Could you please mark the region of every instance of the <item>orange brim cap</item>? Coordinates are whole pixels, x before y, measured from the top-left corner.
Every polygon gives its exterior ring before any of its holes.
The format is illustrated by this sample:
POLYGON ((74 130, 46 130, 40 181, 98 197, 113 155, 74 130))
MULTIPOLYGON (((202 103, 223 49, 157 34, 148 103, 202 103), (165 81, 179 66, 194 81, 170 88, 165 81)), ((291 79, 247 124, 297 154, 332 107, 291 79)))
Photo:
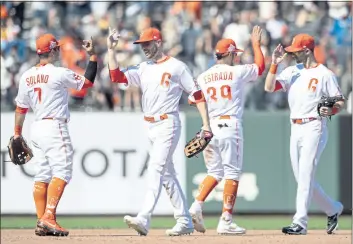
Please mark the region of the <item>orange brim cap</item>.
POLYGON ((285 48, 285 51, 290 53, 293 52, 297 52, 303 50, 303 48, 301 47, 297 47, 289 46, 285 48))
POLYGON ((133 42, 133 44, 137 44, 145 42, 148 42, 154 40, 153 38, 141 38, 133 42))

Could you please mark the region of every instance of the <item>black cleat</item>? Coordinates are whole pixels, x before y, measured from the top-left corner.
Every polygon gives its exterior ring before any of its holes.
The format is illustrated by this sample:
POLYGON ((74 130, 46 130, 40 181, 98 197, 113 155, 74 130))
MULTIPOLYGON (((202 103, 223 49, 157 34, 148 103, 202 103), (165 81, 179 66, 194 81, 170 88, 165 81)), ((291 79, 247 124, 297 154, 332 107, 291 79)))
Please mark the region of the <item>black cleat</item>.
POLYGON ((306 229, 305 229, 299 225, 297 224, 293 223, 289 226, 285 227, 282 228, 282 233, 292 235, 306 235, 307 233, 306 229))
POLYGON ((338 213, 334 214, 336 215, 328 216, 327 221, 327 234, 333 234, 333 232, 337 229, 338 225, 338 213))
POLYGON ((340 208, 338 212, 336 214, 327 217, 327 230, 326 228, 327 234, 333 234, 334 232, 338 227, 338 219, 341 214, 343 211, 343 206, 340 202, 340 208))

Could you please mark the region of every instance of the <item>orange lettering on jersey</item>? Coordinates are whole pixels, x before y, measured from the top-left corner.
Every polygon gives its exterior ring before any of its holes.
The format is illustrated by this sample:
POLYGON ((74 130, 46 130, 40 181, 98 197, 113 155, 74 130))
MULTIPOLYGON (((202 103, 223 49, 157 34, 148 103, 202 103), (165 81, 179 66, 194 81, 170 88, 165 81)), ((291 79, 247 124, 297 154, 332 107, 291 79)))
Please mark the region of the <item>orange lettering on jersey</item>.
POLYGON ((224 72, 220 72, 219 75, 219 80, 224 80, 223 75, 224 77, 225 72, 223 73, 224 72))
POLYGON ((49 75, 41 75, 41 83, 47 83, 49 78, 49 75))
POLYGON ((219 80, 218 75, 218 73, 215 73, 214 76, 214 80, 213 81, 219 80))
POLYGON ((33 83, 36 81, 36 77, 34 76, 32 76, 29 78, 30 80, 29 84, 32 86, 36 83, 33 83))
POLYGON ((318 83, 318 79, 314 78, 312 78, 309 83, 308 88, 308 90, 312 90, 312 92, 315 92, 316 90, 316 86, 318 83))
POLYGON ((44 84, 48 83, 49 77, 49 75, 38 74, 37 76, 33 76, 26 78, 27 86, 31 86, 37 84, 44 83, 44 84))
POLYGON ((226 73, 228 72, 220 72, 218 73, 213 73, 209 74, 206 76, 204 76, 204 80, 205 84, 209 83, 210 82, 222 80, 233 80, 233 74, 232 72, 226 73))

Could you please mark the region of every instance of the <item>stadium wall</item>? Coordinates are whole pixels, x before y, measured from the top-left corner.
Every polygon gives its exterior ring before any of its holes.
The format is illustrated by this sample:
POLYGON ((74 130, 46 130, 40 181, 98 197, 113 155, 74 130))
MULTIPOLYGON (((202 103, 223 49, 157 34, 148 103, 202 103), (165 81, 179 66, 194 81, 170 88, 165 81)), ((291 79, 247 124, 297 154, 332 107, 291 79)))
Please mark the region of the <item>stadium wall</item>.
MULTIPOLYGON (((146 172, 149 146, 142 113, 111 113, 107 112, 89 113, 72 112, 69 128, 75 150, 73 178, 66 190, 58 209, 61 214, 76 215, 91 215, 137 213, 141 206, 146 188, 146 172)), ((236 207, 236 212, 257 214, 264 213, 292 213, 295 208, 296 183, 292 173, 289 156, 289 148, 290 126, 287 112, 245 112, 243 124, 244 130, 244 172, 241 180, 236 207)), ((352 126, 351 116, 335 116, 329 124, 329 141, 319 163, 316 177, 319 182, 331 196, 344 202, 347 209, 351 208, 352 150, 351 133, 347 133, 352 126)), ((1 214, 35 214, 32 198, 32 177, 35 171, 35 164, 31 162, 21 168, 10 163, 6 147, 13 130, 13 113, 1 113, 1 214)), ((189 205, 197 191, 197 187, 206 171, 202 157, 188 159, 184 156, 183 148, 187 140, 191 139, 200 128, 201 121, 197 113, 194 111, 181 114, 183 130, 174 158, 176 170, 183 189, 187 194, 189 205)), ((205 206, 205 214, 218 214, 221 210, 223 181, 210 195, 205 206)), ((156 215, 173 215, 172 207, 164 190, 162 190, 161 199, 154 210, 156 215)), ((23 129, 25 138, 30 141, 30 127, 33 120, 33 114, 29 113, 23 129)), ((319 212, 318 207, 312 204, 311 213, 319 212)))

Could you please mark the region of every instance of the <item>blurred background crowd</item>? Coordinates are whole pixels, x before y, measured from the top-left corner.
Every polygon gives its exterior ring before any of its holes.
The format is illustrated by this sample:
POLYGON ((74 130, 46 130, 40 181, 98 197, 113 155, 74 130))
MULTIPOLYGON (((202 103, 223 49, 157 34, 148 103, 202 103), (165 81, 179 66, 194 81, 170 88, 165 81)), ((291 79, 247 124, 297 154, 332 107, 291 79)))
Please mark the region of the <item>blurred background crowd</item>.
MULTIPOLYGON (((254 25, 260 25, 264 30, 262 46, 267 62, 266 74, 270 64, 272 51, 280 43, 285 46, 289 45, 294 35, 303 32, 313 35, 316 39, 315 55, 318 61, 326 65, 336 74, 344 95, 351 100, 352 92, 352 2, 333 2, 313 1, 299 2, 293 1, 239 2, 235 1, 229 2, 218 1, 206 2, 125 2, 119 1, 109 2, 55 1, 25 2, 14 1, 1 3, 1 111, 13 110, 15 106, 14 101, 17 91, 19 78, 23 72, 39 61, 35 51, 35 39, 42 34, 48 32, 53 34, 65 44, 61 49, 62 65, 83 74, 88 61, 85 52, 81 49, 82 40, 92 37, 97 42, 96 48, 99 58, 99 68, 94 89, 80 91, 70 90, 70 110, 89 111, 141 111, 140 90, 132 87, 127 90, 122 90, 110 82, 106 56, 106 40, 109 26, 118 29, 122 37, 117 47, 118 51, 117 57, 123 67, 140 63, 146 59, 139 46, 131 44, 143 29, 152 26, 160 28, 162 32, 166 53, 185 62, 196 76, 214 64, 214 47, 219 38, 231 38, 236 42, 238 47, 246 51, 237 58, 241 64, 254 62, 250 39, 250 33, 254 25)), ((266 94, 263 89, 264 77, 246 86, 246 110, 286 110, 288 106, 285 93, 266 94)), ((188 109, 187 97, 184 93, 181 103, 182 109, 188 109)), ((292 61, 289 57, 284 65, 290 65, 292 61)), ((347 111, 352 112, 349 105, 347 111)))

